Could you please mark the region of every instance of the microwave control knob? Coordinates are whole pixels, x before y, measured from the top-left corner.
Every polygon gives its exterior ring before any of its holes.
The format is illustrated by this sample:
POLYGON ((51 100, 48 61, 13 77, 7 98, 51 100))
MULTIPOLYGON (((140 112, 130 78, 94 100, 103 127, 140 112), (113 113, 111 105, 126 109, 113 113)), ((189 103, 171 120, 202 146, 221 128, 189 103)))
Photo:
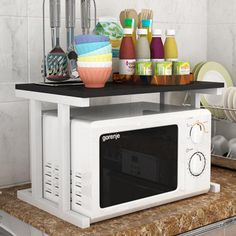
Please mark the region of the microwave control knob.
POLYGON ((194 144, 196 144, 200 143, 203 137, 204 133, 204 128, 203 124, 197 123, 195 124, 191 127, 190 134, 191 139, 194 144))
POLYGON ((206 165, 206 159, 203 153, 199 152, 198 152, 194 154, 193 154, 191 158, 190 157, 189 165, 189 169, 190 173, 194 176, 196 176, 196 177, 201 175, 205 169, 206 165))

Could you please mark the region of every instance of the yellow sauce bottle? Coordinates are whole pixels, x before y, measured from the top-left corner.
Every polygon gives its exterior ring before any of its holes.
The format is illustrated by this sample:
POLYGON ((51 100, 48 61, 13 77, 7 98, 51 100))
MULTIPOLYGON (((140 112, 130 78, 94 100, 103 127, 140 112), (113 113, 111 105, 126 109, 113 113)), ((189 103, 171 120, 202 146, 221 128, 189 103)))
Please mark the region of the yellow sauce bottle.
POLYGON ((178 61, 178 51, 177 44, 175 38, 175 30, 167 30, 166 33, 166 38, 164 46, 164 50, 165 60, 168 61, 178 61))

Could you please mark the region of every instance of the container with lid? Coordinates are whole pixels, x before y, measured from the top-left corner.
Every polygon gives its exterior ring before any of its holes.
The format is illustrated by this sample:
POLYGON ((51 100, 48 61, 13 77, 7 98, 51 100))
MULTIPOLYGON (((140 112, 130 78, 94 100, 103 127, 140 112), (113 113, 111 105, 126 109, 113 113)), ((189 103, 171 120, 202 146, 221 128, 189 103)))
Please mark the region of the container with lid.
POLYGON ((119 58, 119 73, 122 75, 134 75, 135 71, 135 64, 136 60, 135 49, 132 37, 133 31, 133 29, 131 28, 124 28, 124 36, 121 43, 119 58))
POLYGON ((150 61, 150 48, 147 36, 147 29, 139 29, 137 30, 138 38, 136 45, 136 57, 137 61, 150 61))
POLYGON ((152 32, 152 39, 150 49, 151 47, 151 58, 153 62, 164 61, 164 46, 162 40, 162 30, 160 29, 154 29, 152 32))
POLYGON ((165 60, 170 61, 177 61, 178 59, 178 51, 177 44, 175 38, 175 30, 170 29, 172 30, 166 30, 166 38, 165 42, 164 47, 165 60))
POLYGON ((142 28, 147 29, 147 35, 149 44, 151 43, 152 37, 152 20, 150 19, 146 19, 142 20, 142 28))

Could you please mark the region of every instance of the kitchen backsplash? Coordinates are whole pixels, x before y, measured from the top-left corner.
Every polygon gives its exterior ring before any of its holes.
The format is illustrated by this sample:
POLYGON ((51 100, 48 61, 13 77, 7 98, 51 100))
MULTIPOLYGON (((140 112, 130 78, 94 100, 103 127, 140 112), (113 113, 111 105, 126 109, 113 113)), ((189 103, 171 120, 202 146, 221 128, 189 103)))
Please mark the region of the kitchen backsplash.
MULTIPOLYGON (((1 37, 0 50, 0 72, 1 70, 0 82, 0 187, 29 181, 30 178, 29 167, 28 102, 14 97, 14 83, 25 82, 38 82, 42 78, 40 73, 42 58, 42 0, 0 0, 0 33, 1 37)), ((210 48, 211 44, 209 42, 209 51, 207 48, 207 0, 180 0, 176 1, 170 0, 119 0, 97 0, 98 16, 111 16, 118 17, 120 11, 125 8, 133 8, 140 10, 143 8, 151 8, 154 12, 154 26, 162 29, 171 28, 175 28, 176 30, 178 44, 180 49, 180 58, 189 59, 192 65, 196 63, 207 59, 207 50, 209 55, 212 50, 210 48)), ((136 101, 143 99, 156 102, 158 99, 158 95, 143 95, 141 96, 131 96, 127 98, 120 97, 115 99, 121 101, 136 101)), ((93 104, 100 104, 106 102, 114 102, 114 98, 107 98, 105 99, 93 100, 93 104)), ((48 50, 50 46, 50 32, 48 19, 46 20, 47 30, 47 46, 48 50)), ((211 38, 210 32, 216 36, 218 29, 214 30, 215 25, 209 25, 208 37, 211 38)), ((77 6, 77 25, 76 34, 80 32, 79 6, 77 6)), ((65 49, 65 29, 62 27, 62 45, 65 49)), ((215 57, 228 58, 221 54, 211 55, 215 57)), ((225 33, 221 26, 222 38, 225 33)), ((218 1, 208 0, 211 4, 218 1)), ((232 56, 231 54, 227 61, 223 61, 224 65, 232 56)), ((62 19, 62 26, 66 23, 62 19)), ((233 35, 231 30, 226 31, 233 35)), ((231 0, 232 4, 235 5, 234 0, 231 0)), ((49 0, 45 0, 47 6, 49 0)), ((219 1, 219 5, 224 5, 219 1)), ((78 5, 81 1, 77 0, 78 5)), ((64 9, 61 14, 64 15, 64 9)), ((234 47, 234 42, 231 49, 234 47)), ((170 100, 172 95, 169 95, 170 100)))
POLYGON ((234 85, 236 85, 236 75, 235 77, 236 71, 236 20, 235 16, 236 8, 236 0, 228 0, 226 5, 222 0, 208 0, 208 34, 207 55, 209 60, 214 60, 219 62, 223 64, 229 71, 231 75, 234 80, 234 85))

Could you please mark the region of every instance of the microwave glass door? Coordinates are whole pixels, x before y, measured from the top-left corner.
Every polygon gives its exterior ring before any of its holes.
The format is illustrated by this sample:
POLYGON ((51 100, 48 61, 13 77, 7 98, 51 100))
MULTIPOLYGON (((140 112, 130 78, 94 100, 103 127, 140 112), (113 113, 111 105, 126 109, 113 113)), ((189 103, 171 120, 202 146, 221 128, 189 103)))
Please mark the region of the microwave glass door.
POLYGON ((178 125, 171 125, 169 126, 159 127, 137 130, 106 134, 100 135, 100 207, 104 208, 160 194, 176 190, 177 189, 178 139, 178 125))

